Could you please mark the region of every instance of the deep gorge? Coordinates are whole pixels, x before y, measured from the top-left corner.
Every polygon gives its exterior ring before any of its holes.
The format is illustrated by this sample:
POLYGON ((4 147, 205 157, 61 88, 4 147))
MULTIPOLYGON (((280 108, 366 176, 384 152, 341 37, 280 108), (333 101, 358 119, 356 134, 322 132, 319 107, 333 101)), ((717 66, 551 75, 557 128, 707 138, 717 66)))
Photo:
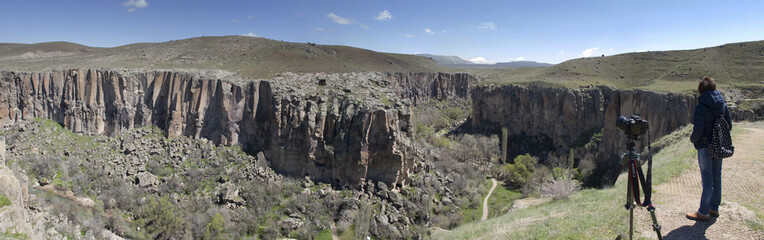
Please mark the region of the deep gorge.
POLYGON ((2 72, 2 91, 0 95, 0 122, 5 125, 15 122, 39 118, 52 119, 73 132, 112 135, 141 126, 154 125, 165 131, 168 137, 183 135, 195 138, 205 138, 221 145, 238 145, 252 153, 262 151, 274 169, 292 176, 310 176, 314 179, 343 186, 351 185, 370 180, 395 185, 404 185, 414 161, 411 147, 410 110, 407 103, 402 103, 398 98, 410 99, 414 103, 432 98, 466 97, 475 78, 465 74, 425 73, 364 74, 356 75, 318 74, 314 76, 292 76, 288 79, 235 82, 226 80, 201 78, 190 73, 176 72, 159 72, 125 73, 116 71, 89 69, 74 69, 41 73, 2 72), (363 85, 351 90, 343 79, 363 85), (374 97, 387 98, 387 103, 374 102, 374 97), (363 92, 368 87, 379 90, 363 92))
POLYGON ((623 151, 625 137, 613 124, 618 116, 638 114, 649 121, 651 138, 656 139, 690 122, 696 100, 694 96, 675 93, 661 93, 639 90, 620 90, 604 86, 569 89, 534 86, 514 86, 475 85, 480 79, 468 74, 417 73, 318 74, 301 76, 286 76, 280 79, 241 82, 203 78, 184 72, 151 72, 135 73, 90 69, 75 69, 42 73, 3 72, 0 96, 0 121, 4 124, 40 117, 53 120, 74 132, 114 135, 128 129, 154 124, 165 131, 169 137, 183 135, 195 138, 205 138, 222 145, 238 145, 252 153, 263 152, 275 170, 294 176, 310 176, 316 180, 347 186, 370 180, 404 186, 416 159, 411 143, 411 106, 433 99, 472 98, 473 109, 469 128, 497 135, 504 127, 517 144, 508 145, 509 157, 529 152, 543 158, 566 158, 572 151, 577 158, 592 158, 598 166, 612 168, 613 158, 623 151), (581 145, 592 132, 601 133, 601 142, 596 149, 583 149, 581 145), (372 89, 365 92, 348 88, 340 89, 348 81, 370 85, 372 89), (370 98, 387 100, 375 102, 370 98))

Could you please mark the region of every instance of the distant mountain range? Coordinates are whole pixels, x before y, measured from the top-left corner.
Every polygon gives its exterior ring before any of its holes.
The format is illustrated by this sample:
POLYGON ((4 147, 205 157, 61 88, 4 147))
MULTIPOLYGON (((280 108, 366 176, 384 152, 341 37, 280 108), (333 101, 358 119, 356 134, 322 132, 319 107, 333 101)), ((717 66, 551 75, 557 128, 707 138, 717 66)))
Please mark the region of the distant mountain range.
POLYGON ((474 64, 474 63, 461 58, 457 56, 445 56, 441 55, 423 54, 415 54, 418 56, 429 58, 433 59, 439 65, 463 65, 474 64))
POLYGON ((553 66, 553 64, 536 62, 534 61, 523 61, 501 62, 493 64, 477 64, 461 58, 457 56, 450 56, 427 54, 415 54, 418 56, 429 58, 435 61, 438 65, 453 66, 480 67, 490 67, 513 68, 536 67, 546 67, 553 66))
POLYGON ((501 67, 515 68, 530 67, 547 67, 552 66, 555 64, 537 62, 533 61, 514 61, 510 62, 501 62, 494 64, 494 66, 501 67))

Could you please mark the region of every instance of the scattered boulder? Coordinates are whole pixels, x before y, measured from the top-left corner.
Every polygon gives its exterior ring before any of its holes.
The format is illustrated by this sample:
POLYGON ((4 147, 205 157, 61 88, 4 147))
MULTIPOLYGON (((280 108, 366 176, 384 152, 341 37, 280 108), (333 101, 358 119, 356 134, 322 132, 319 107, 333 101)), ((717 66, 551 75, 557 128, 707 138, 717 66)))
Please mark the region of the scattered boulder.
POLYGON ((142 187, 151 187, 156 186, 157 182, 157 176, 149 172, 139 172, 136 176, 136 184, 137 184, 142 187))

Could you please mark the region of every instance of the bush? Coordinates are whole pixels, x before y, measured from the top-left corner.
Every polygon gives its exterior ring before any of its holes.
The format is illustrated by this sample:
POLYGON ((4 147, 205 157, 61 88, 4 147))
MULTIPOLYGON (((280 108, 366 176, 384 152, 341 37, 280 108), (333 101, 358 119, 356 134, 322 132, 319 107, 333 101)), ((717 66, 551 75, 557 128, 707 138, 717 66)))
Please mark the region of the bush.
POLYGON ((184 235, 186 222, 181 216, 181 211, 165 197, 158 198, 151 197, 148 204, 141 208, 139 212, 139 222, 152 239, 175 239, 184 235))
POLYGON ((9 198, 7 196, 0 194, 0 208, 5 207, 3 206, 7 206, 11 204, 9 198))
POLYGON ((527 154, 524 155, 519 155, 514 159, 514 163, 509 163, 503 166, 500 174, 500 178, 505 182, 511 186, 515 188, 520 188, 524 186, 529 178, 533 173, 535 169, 535 164, 537 163, 537 159, 527 154))
POLYGON ((499 158, 500 150, 498 137, 494 135, 490 137, 475 135, 464 134, 456 138, 456 142, 458 143, 458 149, 453 149, 453 155, 456 160, 462 162, 472 162, 484 166, 488 163, 495 162, 499 158))
POLYGON ((121 236, 126 236, 124 235, 126 231, 130 230, 129 226, 127 224, 123 218, 122 215, 123 214, 120 210, 116 209, 111 211, 111 213, 106 220, 106 225, 105 227, 116 234, 120 235, 121 236))
POLYGON ((203 235, 203 239, 226 239, 225 234, 225 219, 217 212, 212 218, 210 222, 206 225, 204 234, 203 235))
POLYGON ((551 197, 554 199, 560 199, 569 197, 569 195, 580 189, 580 183, 574 179, 573 174, 570 169, 555 168, 552 172, 551 176, 546 177, 544 181, 541 186, 541 192, 543 196, 547 197, 551 197))

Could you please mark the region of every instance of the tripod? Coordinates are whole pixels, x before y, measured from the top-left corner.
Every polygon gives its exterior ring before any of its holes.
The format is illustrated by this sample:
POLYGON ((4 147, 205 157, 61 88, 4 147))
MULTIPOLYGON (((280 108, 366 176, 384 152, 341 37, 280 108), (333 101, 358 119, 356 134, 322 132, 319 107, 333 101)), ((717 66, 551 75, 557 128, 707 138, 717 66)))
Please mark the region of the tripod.
MULTIPOLYGON (((651 216, 653 224, 653 229, 656 233, 659 240, 662 240, 662 236, 660 232, 661 227, 658 223, 655 213, 655 208, 651 202, 651 179, 652 157, 648 156, 648 165, 647 180, 646 180, 639 163, 641 163, 640 155, 635 151, 635 140, 638 140, 638 136, 629 135, 627 145, 628 151, 621 156, 621 161, 626 163, 629 169, 626 204, 623 206, 628 210, 630 215, 629 220, 629 240, 633 239, 633 213, 636 206, 646 207, 651 216), (641 182, 645 196, 644 200, 640 205, 639 186, 640 182, 641 182)), ((648 154, 650 156, 651 148, 648 142, 648 154)), ((619 235, 616 239, 620 239, 623 237, 619 235)))

